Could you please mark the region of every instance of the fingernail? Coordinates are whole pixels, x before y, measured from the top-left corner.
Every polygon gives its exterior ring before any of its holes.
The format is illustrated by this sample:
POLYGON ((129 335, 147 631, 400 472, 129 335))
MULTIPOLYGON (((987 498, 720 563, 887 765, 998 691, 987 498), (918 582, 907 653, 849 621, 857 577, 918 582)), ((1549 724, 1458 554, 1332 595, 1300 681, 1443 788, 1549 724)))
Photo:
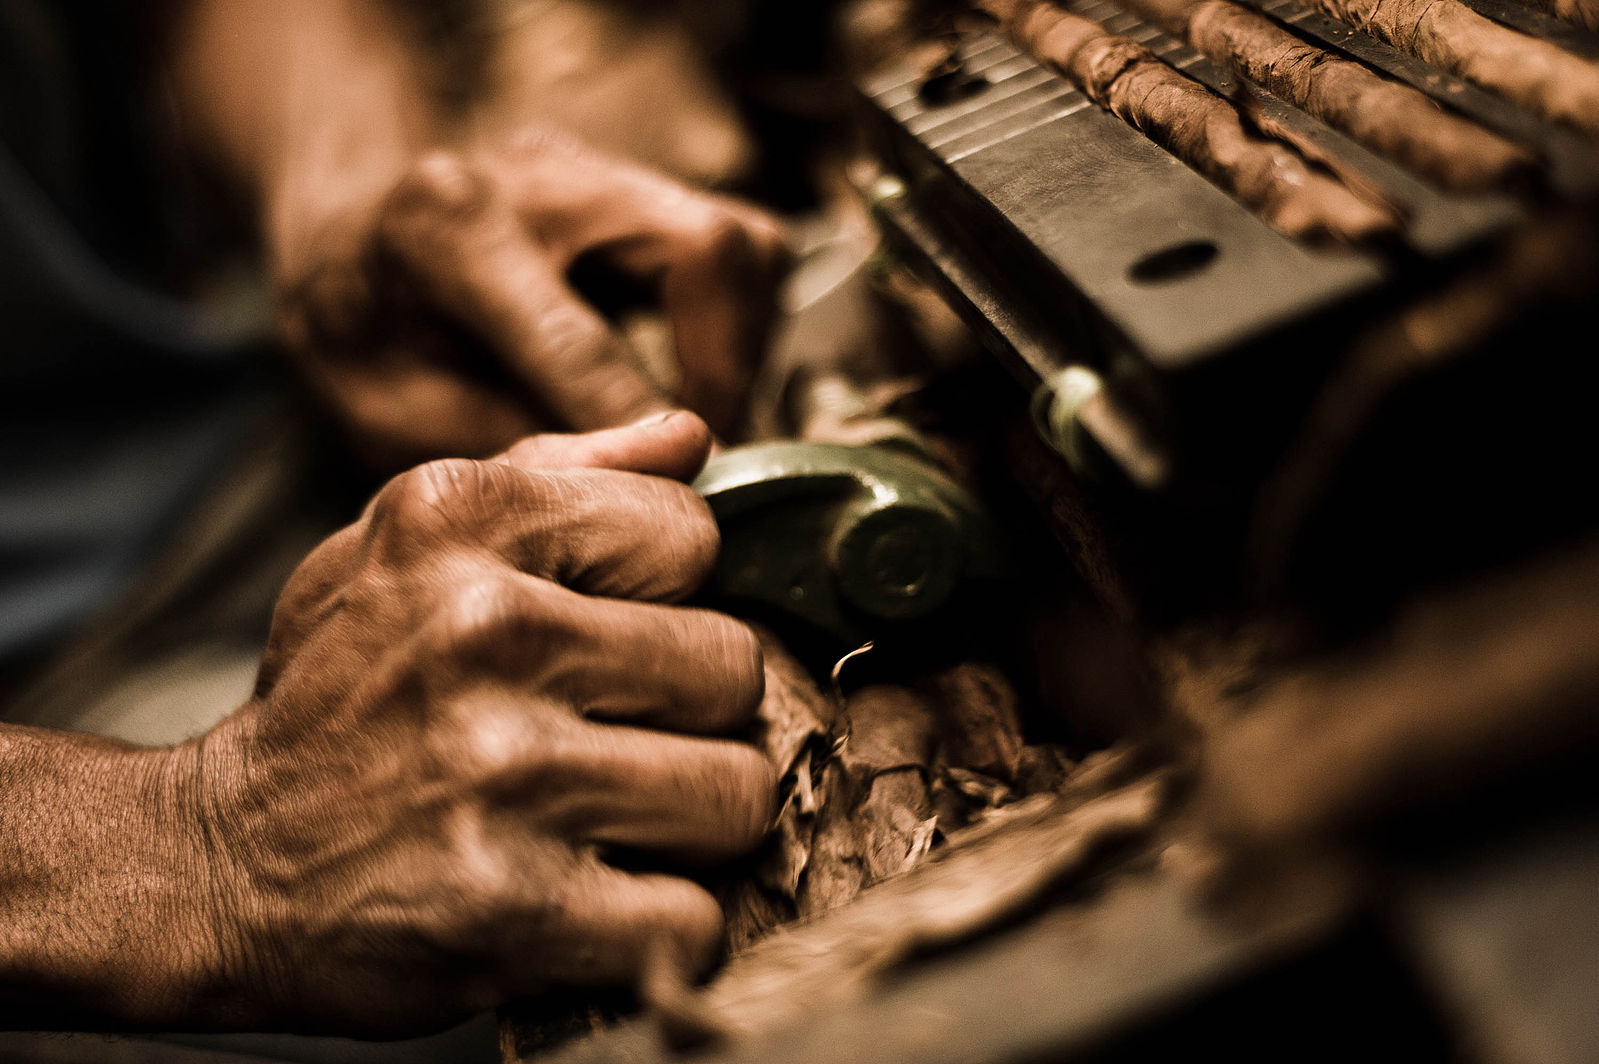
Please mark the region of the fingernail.
POLYGON ((637 427, 653 427, 664 423, 680 414, 680 410, 667 410, 645 416, 633 424, 637 427))

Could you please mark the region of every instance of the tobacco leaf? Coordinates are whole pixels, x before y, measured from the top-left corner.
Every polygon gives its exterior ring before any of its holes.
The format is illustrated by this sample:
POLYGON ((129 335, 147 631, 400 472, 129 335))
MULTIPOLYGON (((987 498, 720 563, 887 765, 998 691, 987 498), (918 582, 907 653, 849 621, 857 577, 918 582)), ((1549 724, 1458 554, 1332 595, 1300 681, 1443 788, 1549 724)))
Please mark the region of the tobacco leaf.
POLYGON ((873 883, 908 868, 917 858, 918 837, 931 813, 928 783, 936 723, 931 705, 905 688, 875 685, 851 698, 847 707, 849 730, 824 770, 821 783, 822 804, 813 841, 811 860, 798 900, 801 917, 814 917, 845 904, 873 883))
POLYGON ((912 870, 886 881, 826 917, 780 931, 735 959, 709 987, 697 992, 667 967, 655 966, 643 989, 666 1039, 676 1045, 695 1045, 776 1029, 825 1007, 845 1003, 868 991, 880 976, 917 955, 963 941, 1014 915, 1052 889, 1099 868, 1110 849, 1148 834, 1163 809, 1168 781, 1157 773, 1085 798, 1083 794, 1040 795, 995 814, 991 821, 952 838, 912 870))
POLYGON ((748 875, 734 877, 719 884, 717 892, 726 914, 729 948, 736 953, 771 929, 798 917, 798 898, 812 859, 817 818, 822 803, 817 790, 819 772, 833 743, 832 732, 838 711, 832 700, 823 694, 803 667, 770 631, 756 626, 765 660, 765 694, 750 737, 778 769, 781 802, 772 837, 748 875))
MULTIPOLYGON (((724 910, 733 967, 706 991, 696 991, 664 944, 654 951, 640 990, 669 1043, 691 1045, 749 1029, 857 990, 882 971, 925 948, 977 934, 1075 871, 1085 871, 1105 843, 1133 837, 1152 822, 1158 797, 1151 785, 1127 784, 1126 758, 1100 757, 1079 767, 1058 747, 1026 744, 1015 693, 1002 673, 988 664, 967 663, 895 684, 867 686, 842 702, 825 693, 771 632, 756 628, 766 657, 766 694, 750 737, 780 769, 780 811, 769 843, 752 862, 733 867, 714 888, 724 910), (970 848, 973 856, 918 880, 949 853, 970 848), (914 880, 922 883, 873 902, 884 889, 914 880), (1125 791, 1095 806, 1096 798, 1119 788, 1125 791)), ((577 1010, 563 1029, 601 1022, 586 1010, 577 1010)), ((541 1044, 522 1023, 518 1048, 541 1044)))
POLYGON ((1003 674, 991 665, 971 661, 903 684, 876 684, 853 694, 842 707, 821 690, 771 632, 760 632, 767 663, 767 693, 753 738, 781 770, 781 804, 773 836, 753 866, 720 885, 731 950, 737 954, 783 923, 815 919, 844 906, 873 885, 912 869, 946 836, 1032 794, 1058 789, 1068 779, 1073 763, 1060 748, 1025 743, 1015 692, 1003 674))
POLYGON ((1016 782, 1025 746, 1023 739, 1016 696, 1008 680, 995 667, 980 663, 967 663, 934 675, 923 685, 940 711, 940 761, 948 765, 973 770, 1009 783, 1016 782))

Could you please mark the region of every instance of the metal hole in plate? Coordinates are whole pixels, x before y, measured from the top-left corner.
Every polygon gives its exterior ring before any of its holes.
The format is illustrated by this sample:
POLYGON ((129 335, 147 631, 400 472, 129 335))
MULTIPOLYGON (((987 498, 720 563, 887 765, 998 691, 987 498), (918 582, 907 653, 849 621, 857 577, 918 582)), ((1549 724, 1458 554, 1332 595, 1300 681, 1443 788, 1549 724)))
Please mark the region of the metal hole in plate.
POLYGON ((958 65, 932 74, 919 86, 917 94, 923 105, 934 108, 948 106, 976 95, 988 87, 990 82, 984 75, 971 73, 958 65))
POLYGON ((1219 254, 1219 248, 1211 241, 1187 241, 1147 254, 1134 263, 1128 270, 1128 277, 1135 283, 1150 285, 1170 283, 1197 274, 1212 264, 1219 254))

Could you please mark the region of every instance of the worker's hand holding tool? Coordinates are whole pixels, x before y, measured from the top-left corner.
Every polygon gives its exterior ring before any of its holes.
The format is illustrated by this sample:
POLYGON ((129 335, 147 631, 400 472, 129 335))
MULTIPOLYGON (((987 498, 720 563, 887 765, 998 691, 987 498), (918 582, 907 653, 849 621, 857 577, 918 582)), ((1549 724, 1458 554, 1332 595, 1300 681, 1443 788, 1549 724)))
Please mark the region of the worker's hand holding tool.
POLYGON ((203 740, 199 754, 222 963, 217 985, 250 984, 243 997, 268 1009, 245 1022, 385 1031, 425 1028, 551 984, 589 985, 633 980, 650 949, 669 946, 690 965, 709 965, 720 946, 721 912, 708 892, 662 869, 726 858, 753 848, 768 827, 775 787, 770 766, 751 746, 718 737, 744 726, 763 695, 762 655, 750 630, 723 615, 672 605, 694 589, 714 560, 718 534, 705 504, 681 482, 702 463, 710 437, 698 418, 678 413, 650 423, 583 436, 534 438, 491 461, 441 460, 394 478, 358 522, 324 544, 296 572, 280 601, 253 702, 203 740), (625 872, 607 861, 616 852, 629 854, 625 872))
POLYGON ((774 771, 754 747, 722 737, 742 730, 763 696, 762 654, 750 629, 723 615, 676 605, 708 574, 719 538, 706 504, 684 483, 703 463, 711 437, 700 419, 679 412, 638 425, 585 435, 529 438, 491 461, 441 460, 392 479, 357 522, 323 544, 296 571, 279 602, 253 699, 203 738, 168 749, 140 749, 88 736, 0 725, 8 797, 0 812, 0 1019, 7 1023, 322 1030, 390 1036, 437 1027, 509 997, 551 986, 634 982, 650 950, 665 949, 690 968, 709 964, 718 951, 723 918, 713 897, 677 873, 754 848, 773 816, 774 771))
POLYGON ((171 749, 139 749, 85 736, 0 725, 0 755, 27 786, 12 787, 0 815, 0 1015, 5 1022, 322 1030, 390 1036, 438 1027, 510 997, 556 985, 630 984, 654 949, 691 968, 708 966, 719 949, 723 917, 714 899, 678 872, 745 852, 762 840, 774 811, 774 770, 755 748, 722 736, 742 730, 763 696, 762 654, 750 629, 723 615, 676 605, 709 571, 718 534, 704 501, 682 483, 704 461, 710 434, 698 418, 679 412, 648 423, 586 435, 530 438, 492 461, 442 460, 394 478, 356 523, 326 542, 294 574, 279 603, 253 699, 203 738, 171 749), (26 992, 48 1005, 25 1020, 15 1001, 26 992))
POLYGON ((539 428, 592 429, 621 424, 678 402, 702 414, 718 432, 731 430, 770 324, 786 256, 776 225, 753 209, 602 154, 564 134, 539 127, 492 149, 433 151, 415 160, 400 178, 361 197, 325 204, 313 185, 296 185, 276 207, 277 259, 286 339, 309 378, 379 461, 409 461, 446 454, 486 455, 539 428), (579 259, 593 259, 647 288, 671 319, 682 382, 670 396, 648 377, 615 329, 569 282, 569 272, 579 259))

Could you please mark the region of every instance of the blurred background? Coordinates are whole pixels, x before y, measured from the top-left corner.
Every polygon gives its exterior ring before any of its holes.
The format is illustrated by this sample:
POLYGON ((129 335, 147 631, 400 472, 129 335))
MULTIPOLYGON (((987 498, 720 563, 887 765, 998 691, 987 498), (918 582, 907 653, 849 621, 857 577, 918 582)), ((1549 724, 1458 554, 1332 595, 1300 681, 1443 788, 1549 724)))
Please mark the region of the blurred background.
MULTIPOLYGON (((764 579, 710 589, 718 604, 761 623, 811 706, 804 757, 852 734, 920 737, 877 761, 780 759, 798 857, 768 854, 719 883, 738 949, 711 986, 522 1003, 431 1040, 382 1046, 258 1035, 120 1040, 0 1034, 0 1060, 1150 1061, 1202 1050, 1237 1059, 1405 1059, 1511 1064, 1599 1059, 1599 844, 1591 766, 1599 729, 1599 563, 1589 362, 1599 287, 1599 100, 1553 101, 1472 59, 1502 44, 1512 72, 1557 49, 1573 63, 1570 85, 1599 74, 1599 40, 1583 12, 1498 0, 1455 4, 1479 20, 1424 47, 1323 4, 1209 0, 1291 38, 1308 67, 1356 66, 1468 130, 1438 149, 1445 161, 1502 151, 1504 168, 1482 180, 1424 163, 1399 116, 1363 130, 1332 87, 1296 88, 1244 33, 1202 35, 1190 8, 1097 0, 1027 3, 370 0, 426 60, 425 95, 453 146, 497 144, 544 123, 693 186, 748 200, 780 218, 796 260, 727 444, 774 441, 868 449, 858 467, 937 477, 966 558, 948 606, 911 620, 791 609, 784 563, 839 535, 848 492, 723 530, 764 579), (1253 152, 1312 192, 1293 209, 1222 162, 1253 152), (1184 87, 1140 92, 1116 84, 1146 61, 1184 87), (1059 43, 1074 34, 1108 48, 1096 66, 1059 43)), ((206 121, 266 73, 216 52, 219 90, 192 95, 185 7, 0 0, 0 699, 8 720, 161 744, 193 736, 249 698, 277 592, 307 550, 355 516, 385 474, 284 337, 282 221, 239 167, 271 130, 220 146, 206 121)), ((658 304, 584 261, 569 276, 639 362, 669 385, 675 342, 658 304)), ((915 543, 893 542, 879 569, 924 565, 915 543)), ((363 93, 354 78, 325 99, 333 113, 363 93)))

